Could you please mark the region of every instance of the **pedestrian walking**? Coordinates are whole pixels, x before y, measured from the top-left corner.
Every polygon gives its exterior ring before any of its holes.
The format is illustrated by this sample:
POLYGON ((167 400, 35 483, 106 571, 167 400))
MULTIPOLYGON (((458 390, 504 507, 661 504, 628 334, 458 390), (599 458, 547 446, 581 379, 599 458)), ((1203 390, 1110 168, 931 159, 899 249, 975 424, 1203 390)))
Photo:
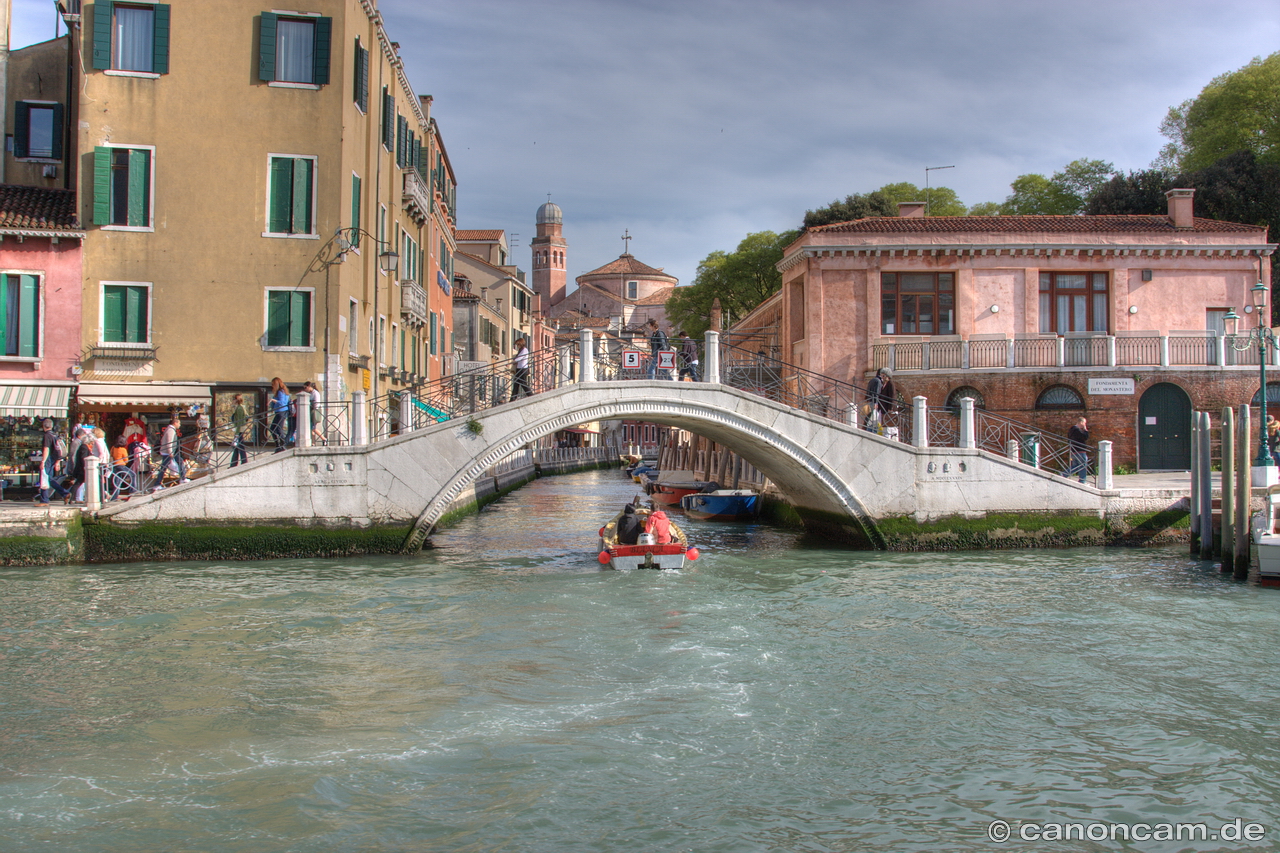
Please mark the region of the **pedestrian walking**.
POLYGON ((234 408, 230 418, 233 431, 230 467, 247 463, 247 451, 245 445, 248 429, 248 415, 245 407, 243 394, 236 393, 233 397, 234 408))
POLYGON ((64 465, 64 461, 67 451, 65 439, 54 432, 54 423, 52 419, 45 419, 42 424, 43 428, 39 490, 36 506, 48 506, 50 498, 49 491, 53 491, 65 500, 67 492, 59 481, 59 474, 64 465))
POLYGON ((1067 434, 1070 463, 1066 473, 1067 477, 1077 476, 1080 483, 1085 483, 1088 469, 1088 449, 1089 431, 1086 417, 1081 416, 1074 426, 1070 428, 1067 434))
MULTIPOLYGON (((660 327, 656 319, 650 318, 647 322, 651 351, 651 358, 646 378, 652 379, 656 378, 659 357, 659 353, 669 348, 669 341, 667 335, 660 327)), ((664 370, 664 379, 670 379, 669 373, 664 370)))
POLYGON ((679 334, 680 344, 679 356, 680 362, 679 379, 684 380, 687 376, 691 382, 700 382, 697 341, 691 339, 686 331, 681 330, 679 334))
POLYGON ((516 350, 513 362, 512 400, 531 395, 529 358, 529 354, 526 339, 522 337, 513 342, 516 350))

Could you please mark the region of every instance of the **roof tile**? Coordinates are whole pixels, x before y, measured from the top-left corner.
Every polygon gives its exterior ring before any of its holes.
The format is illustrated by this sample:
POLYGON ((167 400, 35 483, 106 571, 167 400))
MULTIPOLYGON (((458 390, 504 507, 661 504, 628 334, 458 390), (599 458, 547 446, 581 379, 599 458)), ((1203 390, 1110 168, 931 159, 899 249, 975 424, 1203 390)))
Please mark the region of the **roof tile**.
POLYGON ((12 185, 0 185, 0 229, 40 230, 55 231, 82 230, 77 218, 76 196, 74 190, 12 185))
MULTIPOLYGON (((1014 215, 1010 216, 896 217, 874 217, 808 228, 811 233, 1050 233, 1187 233, 1175 227, 1166 215, 1014 215)), ((1201 218, 1196 217, 1193 231, 1207 233, 1232 233, 1265 231, 1265 227, 1201 218)))

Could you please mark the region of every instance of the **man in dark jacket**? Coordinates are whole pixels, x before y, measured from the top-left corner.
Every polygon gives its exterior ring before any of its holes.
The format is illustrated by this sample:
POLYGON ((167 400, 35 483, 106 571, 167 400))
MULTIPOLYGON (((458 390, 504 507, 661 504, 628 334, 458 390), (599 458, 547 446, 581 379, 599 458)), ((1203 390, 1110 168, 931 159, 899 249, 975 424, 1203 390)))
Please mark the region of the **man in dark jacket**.
POLYGON ((622 545, 637 545, 639 535, 643 529, 642 525, 636 513, 634 505, 628 503, 624 508, 623 513, 617 524, 616 529, 618 543, 622 545))
POLYGON ((1075 425, 1070 428, 1067 435, 1069 448, 1070 465, 1065 476, 1069 477, 1077 475, 1080 483, 1085 483, 1088 466, 1088 448, 1089 432, 1086 418, 1081 416, 1075 425))
MULTIPOLYGON (((658 362, 659 352, 668 348, 669 344, 668 337, 660 328, 656 319, 650 318, 647 323, 651 348, 651 359, 648 371, 647 377, 651 379, 655 378, 658 362)), ((671 378, 667 375, 662 378, 671 378)))

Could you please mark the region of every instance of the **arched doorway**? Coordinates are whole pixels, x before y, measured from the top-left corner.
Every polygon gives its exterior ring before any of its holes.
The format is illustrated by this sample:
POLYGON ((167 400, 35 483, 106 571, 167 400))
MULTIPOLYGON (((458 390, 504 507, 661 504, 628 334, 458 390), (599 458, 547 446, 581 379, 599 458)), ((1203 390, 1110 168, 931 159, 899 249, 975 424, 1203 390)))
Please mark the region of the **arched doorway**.
POLYGON ((1190 465, 1191 399, 1184 390, 1172 383, 1157 383, 1143 393, 1138 405, 1138 465, 1140 470, 1188 470, 1190 465))

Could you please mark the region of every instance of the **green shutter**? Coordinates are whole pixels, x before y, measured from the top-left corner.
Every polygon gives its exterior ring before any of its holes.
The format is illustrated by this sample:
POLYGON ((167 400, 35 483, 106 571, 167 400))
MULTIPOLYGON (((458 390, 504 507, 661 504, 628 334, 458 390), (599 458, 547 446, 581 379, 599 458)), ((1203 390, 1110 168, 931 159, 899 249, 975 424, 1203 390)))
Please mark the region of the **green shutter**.
POLYGON ((291 214, 293 183, 293 159, 278 157, 271 160, 269 173, 270 191, 267 229, 269 233, 289 233, 292 218, 291 214))
POLYGON ((158 4, 154 6, 153 25, 153 55, 152 72, 159 74, 167 74, 169 70, 170 18, 170 6, 166 4, 158 4))
POLYGON ((39 318, 39 278, 34 275, 24 274, 19 276, 19 338, 17 355, 23 357, 35 357, 39 355, 38 346, 39 318))
POLYGON ((13 155, 17 158, 28 157, 28 146, 30 134, 30 104, 19 100, 15 105, 13 143, 13 155))
POLYGON ((129 166, 128 183, 128 226, 145 227, 149 225, 149 151, 142 149, 129 149, 128 162, 129 166))
POLYGON ((93 5, 92 67, 99 70, 111 68, 112 27, 113 15, 113 4, 107 0, 98 0, 93 5))
POLYGON ((100 226, 112 224, 111 201, 111 148, 99 146, 94 148, 93 203, 93 223, 100 226))
POLYGON ((139 286, 127 286, 125 297, 125 341, 131 343, 144 343, 148 340, 147 329, 148 325, 146 300, 147 288, 139 286))
POLYGON ((436 311, 430 312, 429 339, 429 353, 434 356, 437 352, 437 342, 438 328, 436 311))
POLYGON ((396 144, 395 148, 396 160, 397 165, 403 166, 407 139, 407 123, 401 115, 397 114, 396 121, 396 144))
POLYGON ((309 324, 309 308, 310 292, 299 291, 289 293, 289 346, 304 347, 310 345, 309 324))
POLYGON ((279 16, 273 13, 263 12, 260 19, 259 60, 259 79, 265 81, 274 81, 276 76, 277 24, 279 16))
POLYGON ((361 111, 367 114, 368 102, 368 80, 369 58, 368 51, 363 48, 358 37, 355 39, 353 71, 354 69, 354 83, 353 100, 360 107, 361 111))
POLYGON ((400 352, 399 354, 400 362, 399 366, 401 370, 405 370, 406 366, 405 346, 406 342, 406 330, 402 328, 400 331, 400 352))
POLYGON ((9 316, 8 307, 10 290, 14 282, 14 275, 2 275, 0 279, 0 354, 7 355, 12 355, 7 338, 7 329, 8 323, 4 320, 9 316))
POLYGON ((330 71, 332 35, 332 18, 326 17, 315 18, 314 33, 313 69, 313 83, 317 85, 327 85, 330 81, 330 71))
POLYGON ((292 211, 290 233, 301 234, 310 234, 312 230, 311 225, 312 177, 313 160, 299 158, 293 160, 292 189, 292 197, 291 201, 292 211))
POLYGON ((290 293, 286 291, 270 291, 268 295, 267 342, 268 346, 285 346, 289 344, 289 321, 290 293))
POLYGON ((125 287, 107 286, 103 288, 102 300, 103 304, 103 341, 107 343, 118 343, 125 341, 124 324, 124 295, 125 287))
MULTIPOLYGON (((357 175, 352 175, 351 228, 358 229, 361 224, 361 178, 357 175)), ((355 248, 359 248, 360 238, 359 231, 352 232, 351 243, 355 248)))
POLYGON ((383 86, 382 119, 382 136, 383 146, 389 151, 394 150, 394 127, 393 123, 394 107, 394 97, 389 93, 388 88, 383 86))

